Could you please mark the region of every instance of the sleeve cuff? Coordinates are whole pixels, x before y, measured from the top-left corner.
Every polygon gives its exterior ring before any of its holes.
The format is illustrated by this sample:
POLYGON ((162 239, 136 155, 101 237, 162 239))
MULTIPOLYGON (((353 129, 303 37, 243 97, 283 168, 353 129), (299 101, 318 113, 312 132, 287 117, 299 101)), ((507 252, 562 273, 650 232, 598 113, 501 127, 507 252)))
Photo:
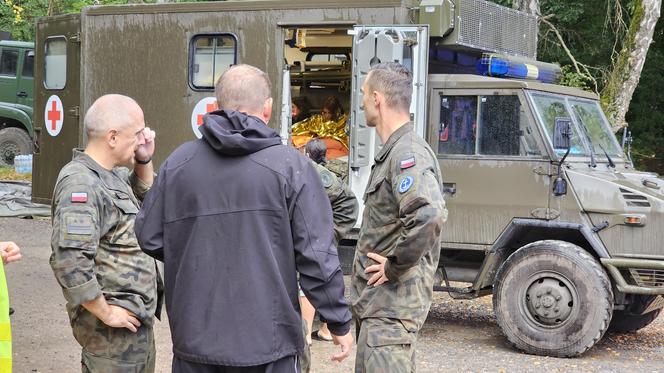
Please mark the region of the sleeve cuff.
POLYGON ((329 329, 331 333, 337 336, 341 336, 345 335, 350 331, 351 321, 349 321, 345 323, 328 323, 328 329, 329 329))
POLYGON ((390 282, 398 282, 399 278, 399 276, 397 272, 393 270, 390 258, 387 258, 389 259, 385 262, 384 269, 385 274, 390 282))
POLYGON ((129 181, 133 191, 139 200, 143 200, 144 196, 149 190, 151 186, 146 183, 138 177, 136 173, 132 171, 129 176, 129 181))
POLYGON ((75 305, 80 305, 83 303, 93 300, 102 295, 102 293, 96 280, 94 278, 89 281, 83 284, 73 287, 67 288, 63 288, 63 292, 64 296, 68 303, 75 305))

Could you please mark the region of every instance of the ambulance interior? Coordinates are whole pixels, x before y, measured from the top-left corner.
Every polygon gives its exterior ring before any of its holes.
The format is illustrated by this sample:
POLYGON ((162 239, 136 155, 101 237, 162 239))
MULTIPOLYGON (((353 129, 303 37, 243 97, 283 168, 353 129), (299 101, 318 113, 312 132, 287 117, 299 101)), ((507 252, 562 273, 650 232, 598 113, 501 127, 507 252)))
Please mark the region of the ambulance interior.
POLYGON ((351 101, 351 64, 352 36, 347 34, 347 28, 323 27, 308 27, 306 28, 289 28, 285 30, 285 60, 290 69, 291 101, 292 112, 290 133, 293 146, 300 148, 313 138, 319 138, 326 144, 328 165, 346 181, 348 169, 349 133, 348 119, 351 101))

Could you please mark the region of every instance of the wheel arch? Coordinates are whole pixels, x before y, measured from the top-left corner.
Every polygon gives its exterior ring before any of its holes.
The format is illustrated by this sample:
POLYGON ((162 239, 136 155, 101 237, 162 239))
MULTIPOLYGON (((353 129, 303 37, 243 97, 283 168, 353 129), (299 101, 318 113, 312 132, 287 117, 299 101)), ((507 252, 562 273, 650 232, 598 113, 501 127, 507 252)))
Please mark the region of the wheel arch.
POLYGON ((28 133, 31 138, 33 137, 33 128, 32 121, 29 115, 23 111, 6 105, 0 105, 0 129, 9 127, 22 128, 28 133))
POLYGON ((474 288, 481 289, 493 286, 498 271, 508 257, 518 249, 533 242, 548 240, 557 240, 572 243, 582 248, 597 259, 610 257, 606 249, 589 228, 582 224, 578 223, 529 219, 514 219, 503 231, 500 236, 494 243, 488 253, 474 283, 474 288))

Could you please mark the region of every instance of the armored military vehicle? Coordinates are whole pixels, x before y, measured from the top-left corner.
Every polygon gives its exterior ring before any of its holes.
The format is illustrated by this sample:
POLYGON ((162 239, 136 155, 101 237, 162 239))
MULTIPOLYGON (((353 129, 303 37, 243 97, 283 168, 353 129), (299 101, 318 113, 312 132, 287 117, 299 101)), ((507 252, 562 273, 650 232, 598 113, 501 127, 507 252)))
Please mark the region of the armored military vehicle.
MULTIPOLYGON (((492 294, 498 323, 511 343, 529 353, 557 356, 577 356, 593 346, 609 328, 627 332, 649 325, 661 311, 664 286, 664 181, 654 174, 635 171, 611 131, 595 94, 554 84, 558 67, 536 61, 537 18, 481 0, 364 1, 350 0, 309 0, 284 2, 256 1, 85 7, 81 14, 46 18, 37 21, 35 107, 45 116, 37 115, 33 199, 48 203, 59 168, 71 158, 70 148, 85 145, 81 116, 94 100, 105 93, 123 93, 135 98, 144 109, 147 124, 158 131, 157 165, 179 144, 197 138, 202 116, 216 108, 212 86, 219 75, 233 63, 249 63, 267 71, 273 83, 272 92, 276 104, 271 125, 281 133, 286 144, 291 136, 291 97, 307 96, 316 112, 330 94, 336 96, 348 115, 346 155, 348 182, 359 198, 376 186, 367 184, 373 158, 381 146, 374 131, 366 126, 359 89, 371 64, 380 61, 399 61, 412 70, 414 79, 411 113, 416 130, 437 153, 444 176, 444 188, 449 214, 442 241, 440 290, 465 299, 492 294)), ((344 239, 339 255, 347 258, 355 236, 344 239)), ((223 193, 223 185, 210 187, 223 193)))
POLYGON ((32 123, 33 105, 33 89, 34 43, 5 40, 0 40, 0 166, 13 165, 14 157, 21 154, 30 154, 32 150, 32 143, 33 127, 32 123))

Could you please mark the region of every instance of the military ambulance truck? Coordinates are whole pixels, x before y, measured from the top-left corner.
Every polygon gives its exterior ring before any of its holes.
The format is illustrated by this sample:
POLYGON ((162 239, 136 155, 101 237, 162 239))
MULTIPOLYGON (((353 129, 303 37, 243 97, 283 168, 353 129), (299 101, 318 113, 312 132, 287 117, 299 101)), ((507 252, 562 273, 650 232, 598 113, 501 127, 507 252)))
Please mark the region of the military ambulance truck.
MULTIPOLYGON (((86 7, 80 14, 51 17, 37 21, 35 99, 36 147, 34 153, 33 200, 49 203, 59 169, 71 158, 71 148, 85 146, 82 115, 95 99, 106 93, 123 93, 136 99, 145 111, 146 124, 158 132, 157 167, 176 146, 200 136, 197 129, 205 113, 215 109, 213 88, 216 78, 232 64, 247 63, 265 70, 273 83, 274 111, 271 126, 280 132, 286 144, 291 135, 290 98, 306 95, 317 111, 327 95, 336 95, 348 113, 348 183, 360 199, 379 185, 367 185, 373 158, 382 144, 367 124, 361 106, 360 87, 372 63, 398 60, 413 71, 414 79, 411 112, 417 133, 427 140, 437 154, 444 177, 444 191, 450 216, 444 228, 441 257, 441 289, 455 298, 469 299, 491 294, 498 323, 513 346, 530 353, 554 356, 577 356, 593 346, 607 330, 634 331, 651 323, 660 313, 664 291, 664 181, 654 174, 636 171, 612 133, 595 94, 554 84, 557 66, 536 62, 537 20, 532 16, 480 0, 367 1, 363 0, 305 0, 299 1, 251 1, 86 7)), ((343 260, 354 242, 352 236, 343 241, 339 251, 343 260)), ((223 184, 209 187, 223 193, 223 184)))

